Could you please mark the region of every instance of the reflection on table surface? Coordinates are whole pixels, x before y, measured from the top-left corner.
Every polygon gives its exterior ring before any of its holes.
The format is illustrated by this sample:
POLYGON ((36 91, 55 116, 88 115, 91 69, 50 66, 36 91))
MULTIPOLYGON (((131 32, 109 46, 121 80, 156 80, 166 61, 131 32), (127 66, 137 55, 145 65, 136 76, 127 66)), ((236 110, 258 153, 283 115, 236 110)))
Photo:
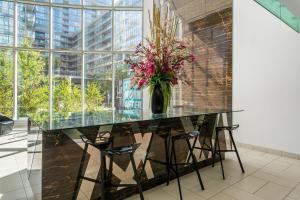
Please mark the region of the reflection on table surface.
POLYGON ((138 109, 131 109, 105 110, 94 112, 72 112, 65 114, 58 114, 52 115, 48 112, 40 112, 27 115, 32 123, 33 122, 43 130, 53 130, 80 127, 100 125, 106 125, 119 124, 123 123, 144 121, 165 119, 172 118, 186 117, 198 115, 213 114, 227 113, 234 112, 239 112, 243 110, 215 109, 201 109, 193 107, 178 107, 169 109, 167 113, 161 114, 152 114, 151 111, 144 110, 138 109))

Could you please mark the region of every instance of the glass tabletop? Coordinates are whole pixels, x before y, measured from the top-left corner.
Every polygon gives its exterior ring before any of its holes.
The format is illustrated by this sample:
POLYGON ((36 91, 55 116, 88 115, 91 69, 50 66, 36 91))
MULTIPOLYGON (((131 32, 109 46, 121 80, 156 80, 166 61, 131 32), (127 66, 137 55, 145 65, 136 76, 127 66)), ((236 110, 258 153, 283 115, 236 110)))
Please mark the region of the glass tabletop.
POLYGON ((180 107, 169 109, 168 113, 162 114, 152 114, 152 112, 138 109, 133 109, 129 110, 127 109, 119 110, 105 110, 94 112, 75 112, 62 115, 60 114, 50 115, 50 112, 41 112, 30 114, 28 116, 31 122, 38 126, 41 130, 47 131, 65 129, 84 127, 102 125, 110 125, 126 123, 135 122, 167 119, 196 116, 200 115, 215 114, 237 112, 243 111, 241 110, 215 109, 201 109, 193 107, 180 107))

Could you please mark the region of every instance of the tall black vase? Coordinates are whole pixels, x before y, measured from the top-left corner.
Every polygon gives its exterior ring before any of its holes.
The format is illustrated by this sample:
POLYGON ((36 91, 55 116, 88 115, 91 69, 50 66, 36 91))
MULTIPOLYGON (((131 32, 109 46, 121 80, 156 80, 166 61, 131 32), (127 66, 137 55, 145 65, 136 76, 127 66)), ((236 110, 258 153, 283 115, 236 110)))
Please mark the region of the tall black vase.
POLYGON ((151 104, 152 113, 155 114, 159 114, 163 113, 164 107, 164 96, 160 85, 158 84, 159 85, 155 85, 153 91, 152 95, 151 104))

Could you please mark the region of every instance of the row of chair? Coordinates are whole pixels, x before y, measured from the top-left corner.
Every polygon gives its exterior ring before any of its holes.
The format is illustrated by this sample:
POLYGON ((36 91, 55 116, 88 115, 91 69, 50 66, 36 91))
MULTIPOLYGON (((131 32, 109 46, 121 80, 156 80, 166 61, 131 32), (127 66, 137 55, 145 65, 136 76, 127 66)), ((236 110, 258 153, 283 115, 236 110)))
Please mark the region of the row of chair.
MULTIPOLYGON (((223 179, 225 179, 222 157, 223 152, 235 152, 237 156, 242 172, 244 173, 244 169, 232 134, 233 130, 237 129, 240 125, 224 126, 215 128, 215 136, 214 138, 206 132, 201 129, 206 129, 206 123, 202 121, 197 130, 189 132, 178 132, 175 134, 171 134, 171 129, 160 129, 157 125, 149 128, 152 133, 149 144, 147 148, 141 172, 139 174, 135 163, 133 155, 140 144, 133 143, 126 146, 116 147, 111 147, 111 133, 101 133, 95 140, 91 140, 82 135, 81 138, 85 145, 80 167, 78 175, 78 179, 83 179, 99 183, 101 186, 101 200, 107 199, 107 193, 106 188, 117 187, 132 186, 132 184, 119 184, 115 185, 111 183, 112 173, 112 165, 114 156, 121 155, 128 155, 133 168, 134 176, 141 200, 144 199, 141 182, 141 178, 144 172, 147 161, 154 162, 165 166, 167 176, 166 179, 166 183, 168 186, 172 172, 175 174, 178 184, 180 199, 183 199, 179 175, 179 166, 184 165, 186 166, 191 164, 196 173, 202 190, 204 190, 204 187, 198 167, 198 162, 194 152, 195 149, 200 149, 200 159, 203 151, 210 151, 212 154, 212 167, 215 164, 216 156, 218 156, 220 161, 223 179), (87 151, 89 145, 91 145, 100 151, 101 166, 100 169, 100 180, 95 180, 82 175, 83 167, 87 151), (156 160, 152 158, 150 153, 153 142, 153 136, 158 136, 164 140, 164 144, 165 160, 156 160), (185 141, 190 152, 187 162, 179 163, 176 154, 176 145, 178 141, 185 141), (231 149, 221 149, 220 144, 220 133, 228 131, 231 147, 231 149), (106 170, 106 157, 109 157, 110 162, 109 166, 109 170, 106 170), (195 142, 201 140, 201 146, 197 146, 195 142), (189 141, 193 140, 192 145, 189 141), (199 135, 204 132, 203 136, 199 135)), ((78 194, 79 181, 76 186, 73 198, 75 200, 78 194)))

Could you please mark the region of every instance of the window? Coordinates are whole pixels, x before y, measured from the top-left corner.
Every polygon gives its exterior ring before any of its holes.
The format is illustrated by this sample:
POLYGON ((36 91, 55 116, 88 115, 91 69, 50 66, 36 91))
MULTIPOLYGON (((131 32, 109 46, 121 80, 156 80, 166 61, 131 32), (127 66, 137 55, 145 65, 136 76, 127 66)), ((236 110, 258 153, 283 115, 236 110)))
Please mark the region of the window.
POLYGON ((135 48, 138 43, 142 41, 143 26, 142 28, 143 4, 141 0, 28 0, 1 0, 0 6, 0 101, 4 102, 0 106, 0 113, 16 118, 25 116, 29 113, 43 111, 50 112, 54 115, 60 115, 67 116, 72 112, 103 110, 122 107, 124 86, 128 81, 129 75, 126 71, 127 67, 123 61, 135 48))
POLYGON ((0 108, 0 113, 3 113, 4 115, 11 116, 13 115, 13 79, 14 81, 13 72, 13 52, 10 50, 1 50, 0 53, 0 103, 1 101, 0 108))

